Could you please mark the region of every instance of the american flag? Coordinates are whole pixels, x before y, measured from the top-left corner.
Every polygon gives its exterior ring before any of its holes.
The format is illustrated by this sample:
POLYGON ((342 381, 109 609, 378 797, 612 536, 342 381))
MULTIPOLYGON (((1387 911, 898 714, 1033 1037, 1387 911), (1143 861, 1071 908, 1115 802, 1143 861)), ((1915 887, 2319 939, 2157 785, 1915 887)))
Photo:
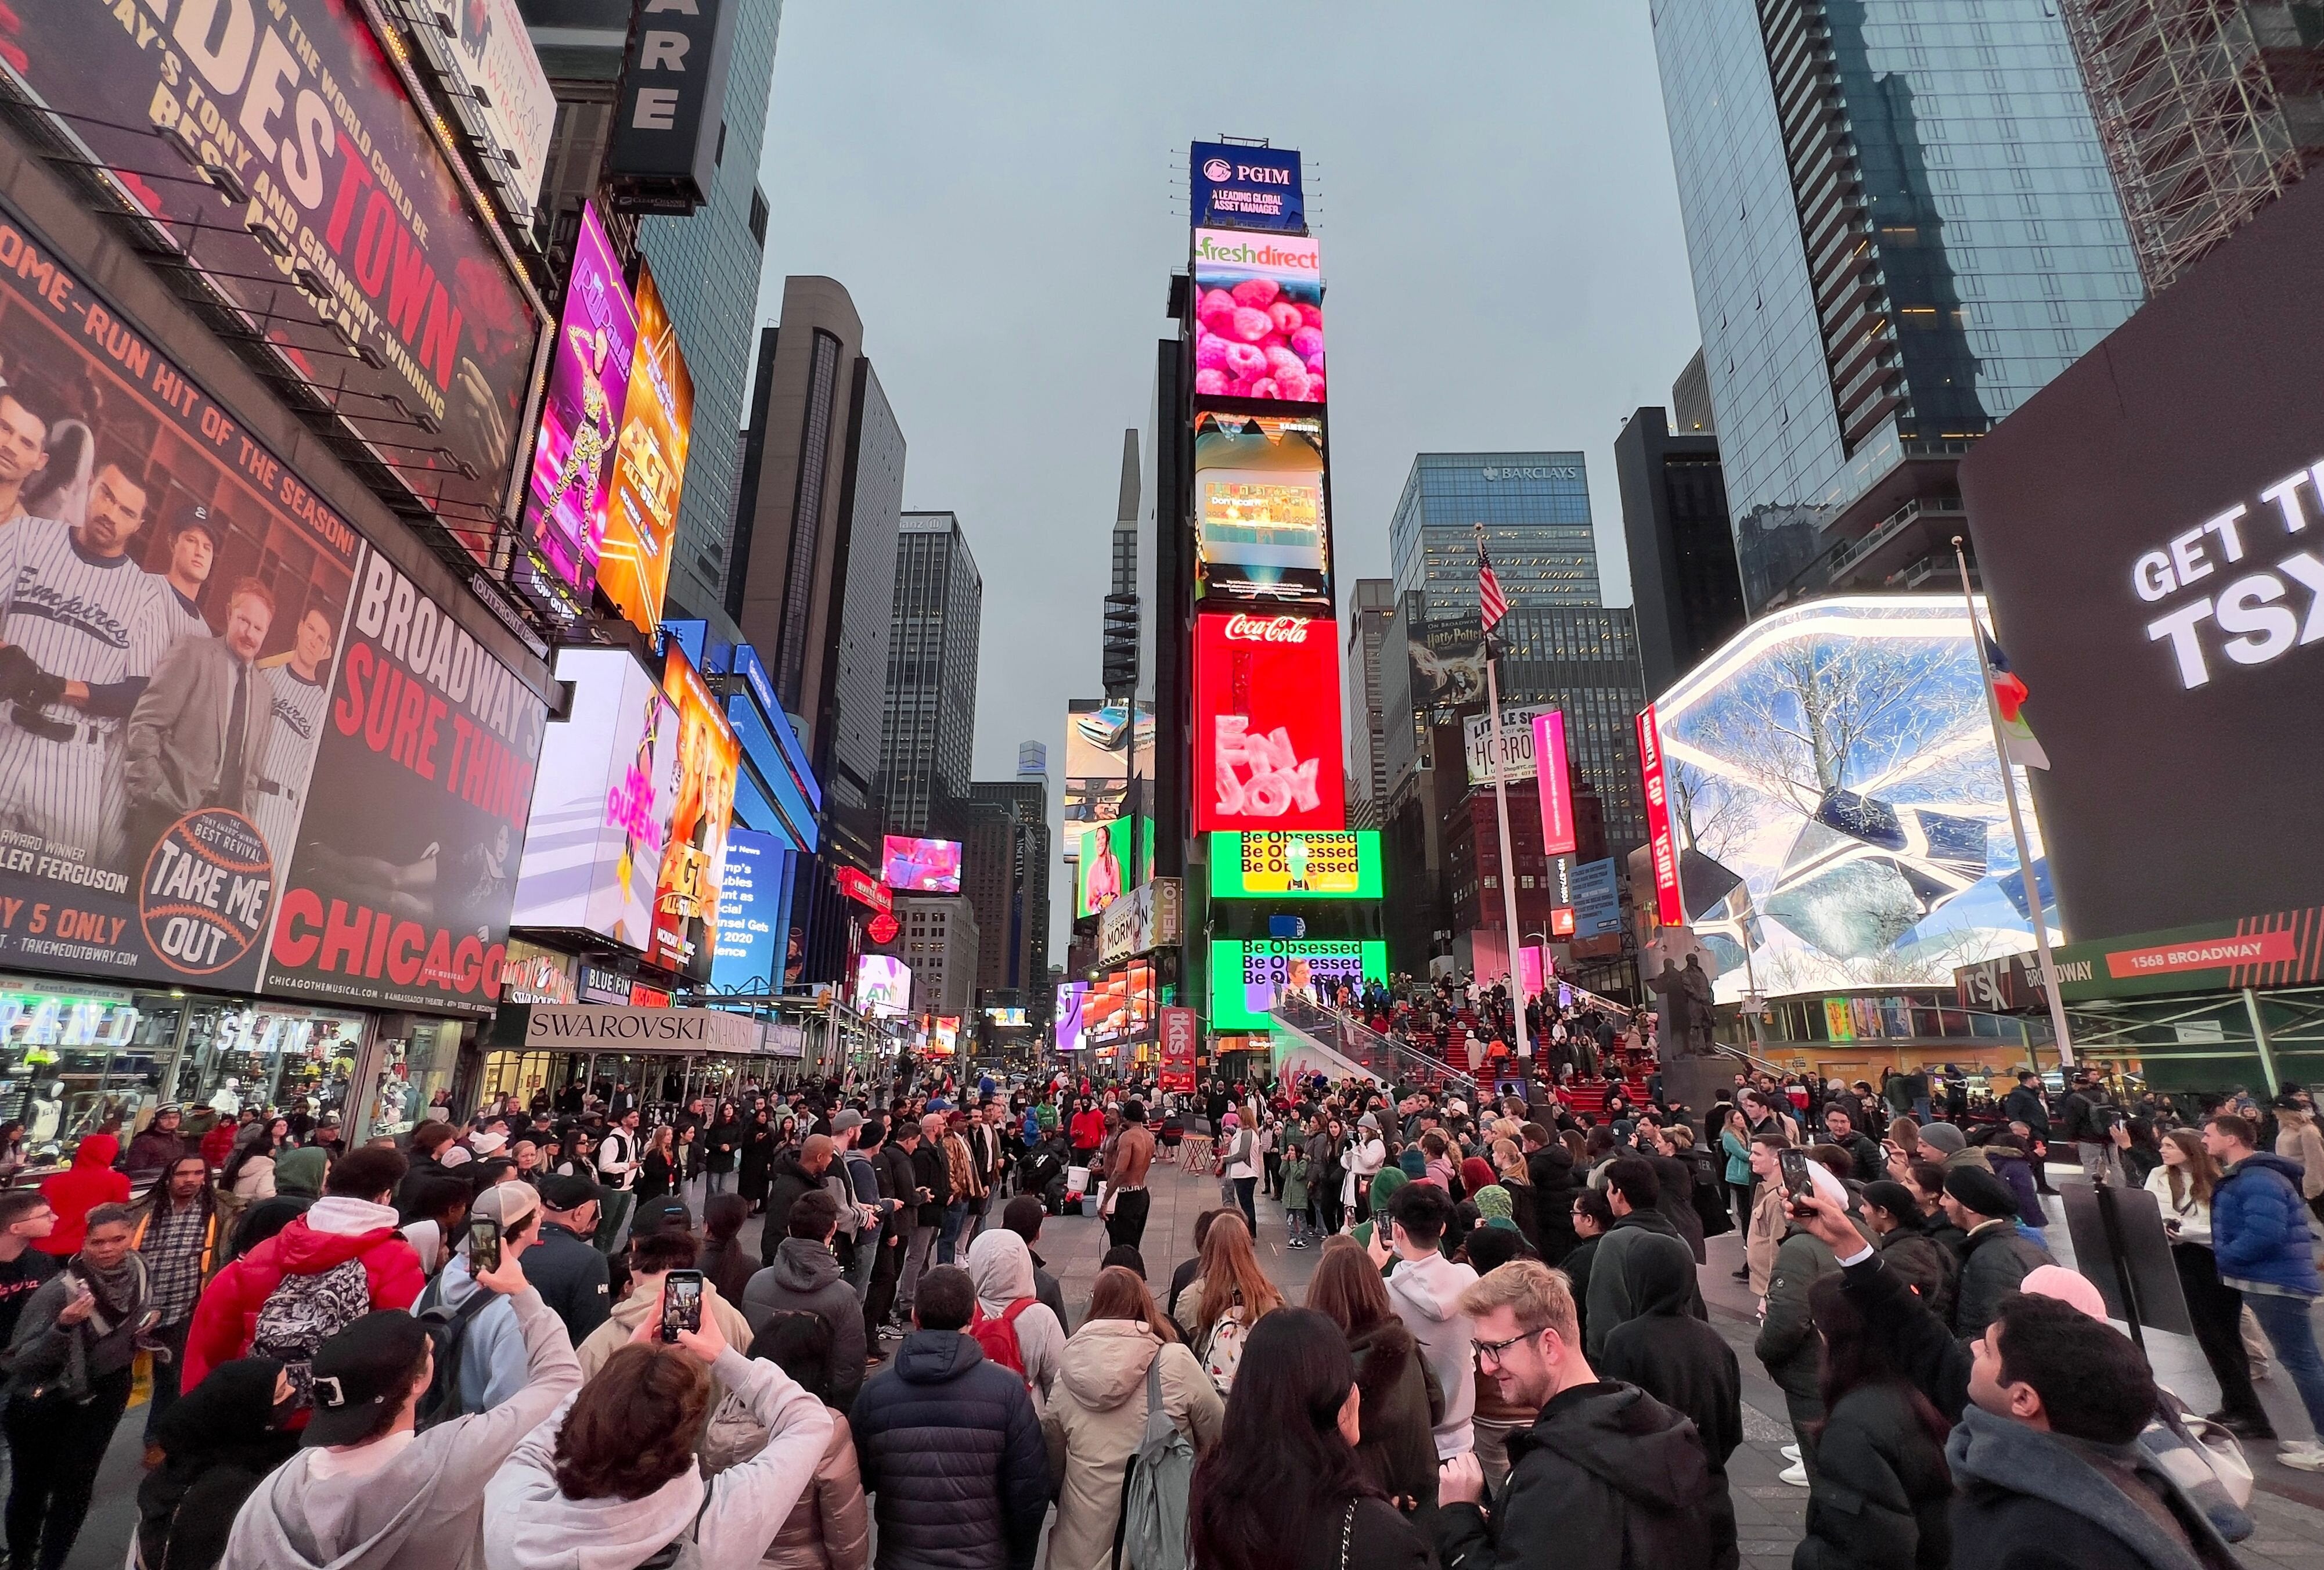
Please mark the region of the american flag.
POLYGON ((1508 606, 1487 553, 1482 529, 1478 531, 1478 586, 1482 630, 1489 636, 1508 613, 1508 606))

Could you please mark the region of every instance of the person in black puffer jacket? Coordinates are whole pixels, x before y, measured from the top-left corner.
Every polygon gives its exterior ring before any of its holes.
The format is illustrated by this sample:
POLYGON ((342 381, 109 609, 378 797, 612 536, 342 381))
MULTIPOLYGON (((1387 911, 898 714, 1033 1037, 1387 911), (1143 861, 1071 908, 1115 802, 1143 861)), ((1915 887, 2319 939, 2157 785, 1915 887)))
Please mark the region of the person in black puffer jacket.
POLYGON ((1539 1230, 1537 1245, 1544 1261, 1554 1268, 1561 1266, 1581 1241, 1573 1230, 1571 1212, 1573 1201, 1584 1186, 1576 1179, 1572 1154, 1563 1143, 1550 1137, 1539 1124, 1527 1124, 1524 1131, 1526 1163, 1535 1191, 1535 1210, 1539 1230))
POLYGON ((1047 1445, 1023 1377, 985 1360, 977 1339, 963 1334, 975 1307, 974 1288, 965 1270, 938 1266, 918 1283, 913 1332, 901 1343, 893 1365, 865 1382, 851 1414, 864 1491, 874 1497, 879 1570, 1032 1570, 1051 1493, 1047 1445))
POLYGON ((1827 1417, 1817 1432, 1818 1464, 1806 1513, 1805 1536, 1794 1553, 1794 1570, 1851 1570, 1858 1566, 1947 1570, 1953 1556, 1950 1518, 1953 1487, 1943 1448, 1950 1427, 1924 1395, 1914 1388, 1892 1354, 1887 1336, 1872 1331, 1840 1276, 1819 1279, 1809 1289, 1810 1307, 1824 1344, 1820 1389, 1827 1417))
POLYGON ((833 1159, 835 1147, 828 1135, 810 1135, 797 1150, 781 1150, 770 1163, 770 1187, 761 1247, 761 1266, 771 1266, 788 1231, 790 1208, 806 1193, 821 1190, 823 1176, 833 1159))

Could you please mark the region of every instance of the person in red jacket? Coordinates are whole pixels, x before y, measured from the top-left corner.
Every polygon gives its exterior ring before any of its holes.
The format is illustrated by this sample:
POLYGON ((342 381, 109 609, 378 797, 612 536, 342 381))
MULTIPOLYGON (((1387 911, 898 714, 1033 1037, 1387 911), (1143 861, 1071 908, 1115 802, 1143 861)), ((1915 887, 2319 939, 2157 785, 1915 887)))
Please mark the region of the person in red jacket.
POLYGON ((231 1154, 242 1123, 234 1117, 220 1115, 214 1125, 201 1139, 199 1149, 213 1173, 221 1170, 231 1154))
POLYGON ((331 1167, 323 1196, 276 1234, 221 1270, 201 1294, 187 1340, 181 1389, 189 1394, 213 1367, 248 1354, 261 1309, 286 1278, 316 1275, 354 1260, 361 1261, 366 1279, 370 1311, 409 1308, 427 1284, 419 1256, 398 1231, 398 1215, 387 1202, 407 1168, 404 1157, 391 1149, 366 1147, 348 1154, 331 1167))
POLYGON ((49 1236, 35 1240, 34 1247, 60 1260, 78 1254, 86 1240, 86 1216, 97 1205, 129 1202, 132 1186, 126 1175, 111 1169, 121 1150, 119 1140, 109 1134, 93 1133, 84 1137, 76 1149, 70 1168, 42 1181, 40 1191, 56 1215, 56 1225, 49 1236))

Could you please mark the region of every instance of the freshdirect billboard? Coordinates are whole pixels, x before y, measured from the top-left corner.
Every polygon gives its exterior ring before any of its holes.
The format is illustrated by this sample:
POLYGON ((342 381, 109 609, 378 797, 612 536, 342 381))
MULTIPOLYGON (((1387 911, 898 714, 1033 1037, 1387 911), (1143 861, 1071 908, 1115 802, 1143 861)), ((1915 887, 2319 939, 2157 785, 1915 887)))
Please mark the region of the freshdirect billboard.
POLYGON ((608 478, 632 374, 637 329, 635 312, 621 266, 593 206, 585 202, 532 461, 523 530, 525 540, 554 575, 586 602, 595 577, 606 524, 608 478))
POLYGON ((677 794, 659 875, 649 960, 698 980, 708 979, 715 954, 720 885, 739 762, 739 745, 716 701, 681 649, 672 642, 666 651, 664 690, 678 712, 679 731, 677 794))
POLYGON ((1388 982, 1386 944, 1377 940, 1250 940, 1213 939, 1211 944, 1211 1029, 1215 1031, 1267 1030, 1274 1024, 1270 1011, 1286 996, 1300 995, 1320 1003, 1342 981, 1360 989, 1366 980, 1388 982))
POLYGON ((2031 695, 2024 709, 2052 766, 2029 776, 2052 848, 2065 928, 2080 940, 2313 906, 2324 893, 2324 836, 2316 830, 2324 747, 2317 695, 2324 688, 2324 408, 2315 393, 2324 329, 2313 296, 2318 255, 2324 253, 2324 183, 2306 182, 2276 199, 1976 444, 1960 474, 1982 582, 1994 601, 1997 637, 2031 695))
POLYGON ((1215 832, 1210 837, 1210 892, 1213 899, 1272 898, 1379 898, 1382 892, 1380 836, 1377 830, 1215 832))
POLYGON ((488 564, 525 412, 540 320, 533 302, 466 191, 360 7, 337 0, 282 0, 119 6, 41 0, 0 13, 0 62, 29 102, 61 107, 51 125, 68 145, 113 173, 111 195, 184 238, 186 264, 268 338, 299 378, 329 391, 334 410, 480 561, 488 564), (231 185, 198 174, 203 163, 227 171, 231 185))
POLYGON ((574 684, 569 717, 545 729, 541 774, 518 881, 512 920, 520 927, 586 929, 642 952, 651 942, 653 903, 678 793, 678 725, 676 709, 654 678, 628 651, 576 645, 558 651, 557 679, 574 684))
POLYGON ((1243 234, 1198 227, 1193 240, 1195 329, 1194 392, 1198 399, 1230 398, 1277 402, 1321 404, 1326 401, 1324 341, 1319 247, 1312 238, 1243 234))
POLYGON ((1205 412, 1195 415, 1194 457, 1197 499, 1197 599, 1217 607, 1258 604, 1331 607, 1322 421, 1314 416, 1285 417, 1205 412))
POLYGON ((675 328, 661 300, 650 267, 641 261, 636 303, 637 333, 598 566, 599 586, 625 617, 650 636, 660 621, 690 443, 693 383, 675 328))
POLYGON ((1335 620, 1204 612, 1196 617, 1193 780, 1196 830, 1343 828, 1346 822, 1335 620))

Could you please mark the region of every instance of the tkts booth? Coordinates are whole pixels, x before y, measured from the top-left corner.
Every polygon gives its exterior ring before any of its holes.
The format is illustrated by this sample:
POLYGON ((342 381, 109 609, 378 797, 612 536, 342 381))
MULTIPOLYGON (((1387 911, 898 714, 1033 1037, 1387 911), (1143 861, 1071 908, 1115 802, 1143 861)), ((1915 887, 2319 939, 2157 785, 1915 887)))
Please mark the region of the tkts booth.
POLYGON ((545 715, 548 670, 514 612, 487 602, 544 314, 440 133, 413 105, 409 68, 370 34, 365 9, 291 0, 205 35, 212 6, 124 12, 54 3, 15 11, 0 61, 0 1118, 22 1117, 37 1141, 69 1141, 115 1114, 133 1128, 161 1101, 340 1113, 348 1140, 406 1129, 451 1081, 464 1036, 493 1011, 545 715))

